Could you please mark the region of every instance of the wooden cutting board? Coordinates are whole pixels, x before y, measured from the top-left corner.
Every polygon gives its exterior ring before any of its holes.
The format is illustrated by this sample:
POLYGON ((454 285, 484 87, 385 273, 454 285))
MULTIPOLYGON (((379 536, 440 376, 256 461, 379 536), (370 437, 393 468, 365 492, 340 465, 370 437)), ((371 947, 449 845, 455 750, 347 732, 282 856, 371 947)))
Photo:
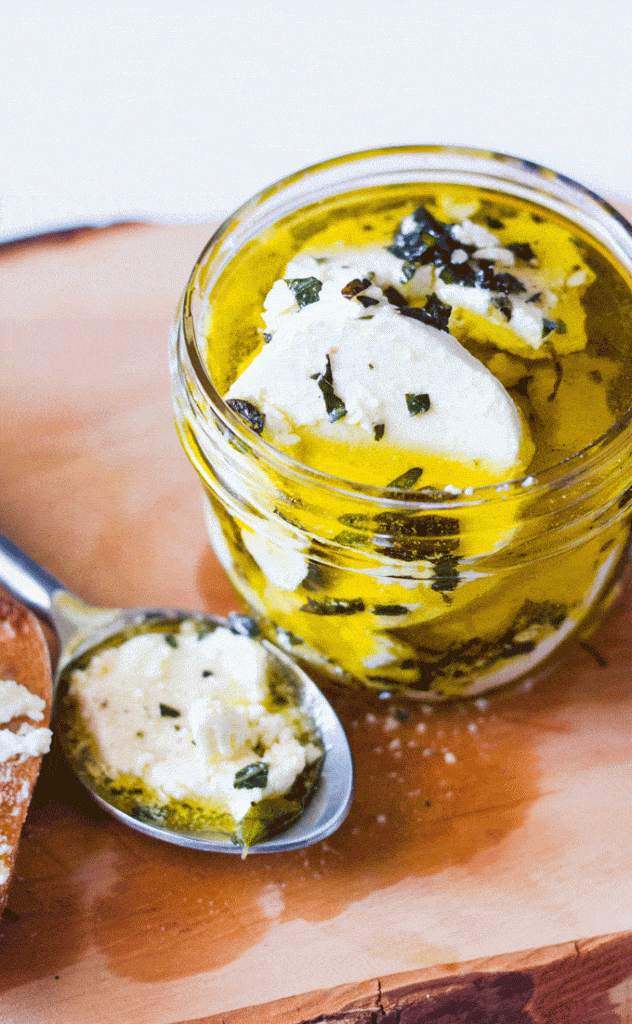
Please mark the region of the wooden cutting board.
MULTIPOLYGON (((47 758, 27 821, 7 910, 0 926, 0 1021, 15 1024, 172 1024, 196 1020, 242 1024, 265 1020, 286 1024, 313 1019, 389 1024, 461 1020, 554 1021, 632 1020, 632 921, 632 573, 606 622, 584 647, 577 644, 549 678, 515 694, 437 710, 420 706, 403 722, 394 706, 348 698, 337 701, 353 747, 359 785, 351 815, 336 835, 309 850, 277 856, 224 857, 167 846, 132 832, 99 810, 54 755, 47 758)), ((0 529, 82 597, 97 604, 160 604, 225 612, 239 606, 205 540, 197 480, 179 446, 171 418, 165 344, 171 315, 190 268, 210 232, 206 226, 170 228, 130 225, 50 237, 0 249, 0 356, 1 378, 0 529)))

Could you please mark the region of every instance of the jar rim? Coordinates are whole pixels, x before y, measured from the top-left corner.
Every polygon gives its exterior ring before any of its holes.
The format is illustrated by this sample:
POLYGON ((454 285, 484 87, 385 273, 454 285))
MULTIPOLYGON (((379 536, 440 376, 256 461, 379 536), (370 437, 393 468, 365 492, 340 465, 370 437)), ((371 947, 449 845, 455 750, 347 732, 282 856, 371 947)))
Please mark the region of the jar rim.
MULTIPOLYGON (((192 307, 199 273, 216 259, 224 257, 215 281, 242 246, 236 246, 229 235, 244 221, 277 200, 275 220, 316 200, 316 190, 301 192, 301 202, 283 197, 320 175, 335 182, 340 169, 349 169, 362 162, 382 163, 382 173, 389 173, 386 164, 393 163, 392 173, 405 171, 401 157, 426 159, 425 178, 418 177, 422 168, 411 168, 420 184, 434 180, 430 175, 444 175, 440 180, 462 181, 468 178, 487 176, 487 187, 497 187, 511 195, 537 192, 547 205, 569 219, 589 220, 601 228, 601 238, 592 233, 632 274, 632 224, 601 196, 573 179, 534 162, 507 154, 467 147, 426 144, 364 150, 341 155, 305 167, 280 179, 251 197, 219 225, 200 254, 189 277, 174 323, 174 339, 181 333, 194 379, 182 373, 177 353, 172 349, 171 369, 175 387, 199 389, 199 400, 208 404, 217 423, 237 437, 250 453, 274 472, 349 498, 361 498, 392 507, 423 510, 486 504, 528 492, 531 497, 546 490, 568 487, 593 470, 594 466, 617 455, 617 441, 625 445, 624 433, 632 423, 632 404, 608 429, 583 449, 542 470, 513 479, 462 489, 419 488, 411 490, 357 483, 311 467, 275 447, 257 434, 228 406, 216 388, 201 353, 192 307)), ((369 184, 366 177, 338 177, 339 194, 369 184)), ((242 245, 260 232, 261 224, 240 240, 242 245)), ((207 421, 197 425, 212 440, 207 421)))

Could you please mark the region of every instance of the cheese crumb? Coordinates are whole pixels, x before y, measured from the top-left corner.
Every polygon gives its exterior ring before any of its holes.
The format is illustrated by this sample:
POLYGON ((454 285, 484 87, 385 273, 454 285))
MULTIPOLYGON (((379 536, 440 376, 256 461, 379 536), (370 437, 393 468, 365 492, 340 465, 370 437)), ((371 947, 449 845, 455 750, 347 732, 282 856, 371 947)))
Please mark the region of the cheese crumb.
POLYGON ((7 679, 0 679, 0 724, 6 724, 16 717, 26 716, 35 721, 39 721, 43 719, 46 705, 44 700, 37 695, 32 693, 23 685, 7 679))
POLYGON ((0 730, 0 764, 14 757, 24 760, 29 757, 38 757, 48 752, 52 737, 51 731, 46 728, 35 728, 27 723, 23 723, 15 733, 7 728, 0 730))

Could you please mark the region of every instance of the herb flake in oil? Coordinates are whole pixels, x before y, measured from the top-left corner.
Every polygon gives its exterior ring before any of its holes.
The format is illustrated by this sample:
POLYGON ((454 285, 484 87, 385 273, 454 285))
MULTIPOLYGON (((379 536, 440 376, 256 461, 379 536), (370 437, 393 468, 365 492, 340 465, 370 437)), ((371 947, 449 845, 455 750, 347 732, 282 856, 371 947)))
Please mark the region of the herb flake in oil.
POLYGON ((386 487, 407 490, 412 489, 423 473, 423 469, 418 467, 413 467, 390 482, 386 487))

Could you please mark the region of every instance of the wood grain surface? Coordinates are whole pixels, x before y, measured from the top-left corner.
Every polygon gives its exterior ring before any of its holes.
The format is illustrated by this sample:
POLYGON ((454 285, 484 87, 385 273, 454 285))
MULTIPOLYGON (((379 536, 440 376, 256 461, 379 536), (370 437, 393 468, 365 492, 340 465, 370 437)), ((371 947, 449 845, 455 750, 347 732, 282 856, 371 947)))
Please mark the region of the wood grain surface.
MULTIPOLYGON (((336 699, 353 748, 359 784, 349 819, 330 840, 306 851, 241 860, 172 847, 131 832, 95 806, 54 753, 47 757, 23 833, 17 869, 0 929, 0 1021, 15 1024, 172 1024, 197 1020, 243 1024, 266 1019, 284 1024, 319 1018, 361 1024, 434 1021, 629 1021, 632 917, 632 573, 605 622, 585 646, 576 643, 547 679, 508 695, 440 709, 373 704, 351 697, 336 699)), ((102 605, 162 604, 224 612, 239 606, 203 534, 199 487, 172 426, 166 353, 168 325, 188 272, 210 231, 206 226, 171 228, 130 225, 49 238, 0 250, 0 435, 0 529, 84 599, 102 605)))

